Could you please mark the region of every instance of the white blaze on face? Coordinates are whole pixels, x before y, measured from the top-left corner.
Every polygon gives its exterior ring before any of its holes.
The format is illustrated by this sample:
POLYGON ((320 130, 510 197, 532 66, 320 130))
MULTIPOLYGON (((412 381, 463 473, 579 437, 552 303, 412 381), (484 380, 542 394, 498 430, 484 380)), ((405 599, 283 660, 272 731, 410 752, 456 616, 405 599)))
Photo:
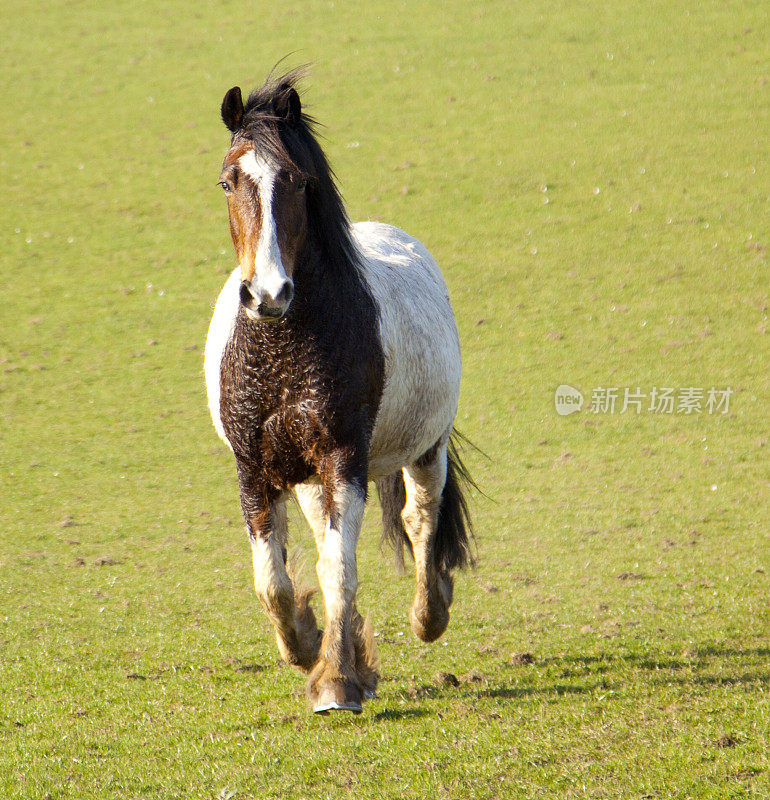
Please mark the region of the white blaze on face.
POLYGON ((255 257, 254 274, 251 282, 253 293, 261 299, 266 296, 274 300, 283 288, 287 277, 281 258, 272 206, 274 184, 277 170, 269 163, 256 155, 255 151, 251 150, 238 159, 238 167, 255 185, 261 207, 261 228, 255 257))

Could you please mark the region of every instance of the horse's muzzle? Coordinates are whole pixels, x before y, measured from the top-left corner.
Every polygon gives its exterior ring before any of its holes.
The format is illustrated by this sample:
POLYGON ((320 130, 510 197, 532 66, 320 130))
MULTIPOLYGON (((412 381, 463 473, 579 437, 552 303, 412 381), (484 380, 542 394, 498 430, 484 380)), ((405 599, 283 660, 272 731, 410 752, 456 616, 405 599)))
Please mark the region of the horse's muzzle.
POLYGON ((239 292, 240 302, 250 318, 259 321, 276 321, 281 319, 287 311, 293 297, 293 282, 287 278, 275 298, 263 293, 258 293, 262 296, 256 296, 250 281, 242 281, 239 292))

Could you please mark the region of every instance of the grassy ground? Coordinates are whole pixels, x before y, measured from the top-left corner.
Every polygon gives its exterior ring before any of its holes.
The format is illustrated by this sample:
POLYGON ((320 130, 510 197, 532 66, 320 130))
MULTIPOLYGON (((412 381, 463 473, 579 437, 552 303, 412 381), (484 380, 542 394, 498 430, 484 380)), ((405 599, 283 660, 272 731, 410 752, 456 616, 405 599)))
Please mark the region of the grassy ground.
MULTIPOLYGON (((602 3, 220 3, 216 10, 180 2, 6 2, 2 9, 4 79, 0 88, 0 262, 4 284, 0 333, 0 788, 11 798, 498 798, 757 798, 770 796, 768 449, 768 79, 767 10, 764 2, 654 2, 623 8, 602 3), (230 85, 254 86, 281 55, 296 50, 291 63, 314 62, 305 98, 320 121, 353 218, 387 219, 421 238, 435 253, 450 285, 464 349, 465 373, 458 426, 490 456, 468 453, 468 462, 491 499, 475 499, 480 568, 460 579, 450 632, 430 648, 411 638, 405 616, 413 586, 377 551, 377 507, 370 508, 360 550, 361 602, 378 630, 384 680, 361 718, 313 719, 304 708, 301 677, 282 664, 250 586, 248 549, 241 529, 233 465, 208 421, 202 377, 202 347, 213 301, 233 261, 217 176, 227 139, 217 108, 230 85), (555 414, 554 389, 566 382, 590 397, 595 387, 732 387, 729 414, 555 414)), ((313 574, 309 533, 295 515, 295 541, 313 574)))

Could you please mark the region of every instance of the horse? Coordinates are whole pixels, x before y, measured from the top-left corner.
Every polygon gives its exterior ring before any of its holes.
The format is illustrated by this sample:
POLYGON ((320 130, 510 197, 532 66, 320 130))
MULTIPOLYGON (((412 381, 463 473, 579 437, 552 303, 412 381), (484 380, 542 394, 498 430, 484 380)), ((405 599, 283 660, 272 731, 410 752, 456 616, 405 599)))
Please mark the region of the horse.
POLYGON ((271 76, 244 101, 239 86, 228 90, 221 104, 221 117, 231 136, 219 180, 227 201, 230 231, 238 263, 218 296, 208 332, 204 368, 209 407, 215 429, 234 454, 242 511, 251 548, 256 593, 274 627, 281 658, 306 674, 308 700, 313 712, 348 711, 361 714, 363 701, 374 696, 380 672, 372 629, 356 608, 357 574, 356 551, 370 480, 376 483, 383 511, 383 540, 393 543, 402 563, 405 548, 414 557, 416 589, 409 615, 412 632, 426 643, 437 639, 447 628, 453 593, 453 571, 473 562, 473 536, 467 502, 466 469, 459 458, 453 434, 461 377, 459 338, 446 284, 432 256, 421 243, 397 228, 376 222, 351 223, 317 135, 317 122, 303 110, 297 86, 303 72, 296 70, 275 78, 271 76), (310 526, 318 549, 317 574, 323 598, 325 624, 320 631, 309 600, 313 592, 298 581, 288 555, 287 502, 293 493, 310 526))

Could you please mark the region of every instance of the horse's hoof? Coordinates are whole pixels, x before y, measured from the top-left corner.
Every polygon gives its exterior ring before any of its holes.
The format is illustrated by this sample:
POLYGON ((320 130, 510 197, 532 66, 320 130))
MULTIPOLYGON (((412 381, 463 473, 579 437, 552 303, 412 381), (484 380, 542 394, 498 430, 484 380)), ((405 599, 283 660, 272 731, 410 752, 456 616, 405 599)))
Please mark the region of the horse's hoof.
POLYGON ((313 709, 314 713, 325 715, 332 711, 349 711, 355 714, 362 713, 361 691, 355 686, 351 684, 335 683, 325 687, 320 691, 315 705, 313 709))
POLYGON ((412 631, 417 638, 426 643, 431 643, 440 637, 445 631, 449 623, 450 618, 448 609, 444 606, 433 610, 433 614, 427 613, 421 607, 421 614, 416 613, 414 605, 410 610, 409 619, 412 631))
POLYGON ((335 701, 323 705, 319 704, 313 710, 315 714, 326 716, 333 711, 348 711, 357 715, 362 713, 362 706, 359 704, 349 704, 343 705, 339 704, 335 701))

